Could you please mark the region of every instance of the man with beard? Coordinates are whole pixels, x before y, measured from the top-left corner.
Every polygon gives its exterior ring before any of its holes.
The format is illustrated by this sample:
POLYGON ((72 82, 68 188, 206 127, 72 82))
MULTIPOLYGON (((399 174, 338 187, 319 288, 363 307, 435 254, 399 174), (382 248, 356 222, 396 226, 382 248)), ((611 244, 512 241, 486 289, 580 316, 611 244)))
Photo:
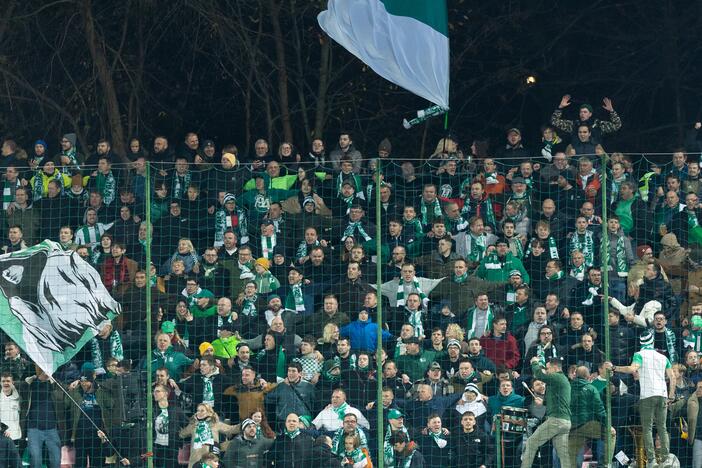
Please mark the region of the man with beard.
POLYGON ((529 276, 520 260, 513 255, 509 250, 509 242, 504 238, 499 238, 495 244, 495 250, 482 259, 475 275, 489 282, 504 284, 508 282, 510 274, 514 269, 521 272, 524 282, 528 284, 530 280, 529 276))
POLYGON ((338 145, 330 154, 330 162, 332 163, 334 170, 340 170, 340 162, 342 158, 347 158, 351 160, 353 164, 353 171, 356 175, 361 173, 362 159, 362 154, 354 147, 351 133, 347 131, 343 131, 339 133, 338 145))

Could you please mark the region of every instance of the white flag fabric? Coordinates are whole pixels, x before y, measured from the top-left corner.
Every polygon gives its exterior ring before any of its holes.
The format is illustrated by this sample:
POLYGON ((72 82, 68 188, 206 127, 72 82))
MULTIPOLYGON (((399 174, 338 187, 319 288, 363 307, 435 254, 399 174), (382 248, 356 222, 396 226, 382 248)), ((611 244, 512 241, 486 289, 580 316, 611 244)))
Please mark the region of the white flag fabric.
POLYGON ((329 0, 327 9, 318 15, 319 24, 329 36, 369 66, 379 75, 445 109, 449 109, 449 45, 446 0, 329 0))
POLYGON ((103 284, 99 273, 76 253, 72 251, 66 251, 56 242, 45 240, 39 244, 26 249, 0 256, 0 328, 43 370, 50 376, 59 367, 68 361, 91 339, 117 315, 121 314, 121 306, 109 293, 103 284))

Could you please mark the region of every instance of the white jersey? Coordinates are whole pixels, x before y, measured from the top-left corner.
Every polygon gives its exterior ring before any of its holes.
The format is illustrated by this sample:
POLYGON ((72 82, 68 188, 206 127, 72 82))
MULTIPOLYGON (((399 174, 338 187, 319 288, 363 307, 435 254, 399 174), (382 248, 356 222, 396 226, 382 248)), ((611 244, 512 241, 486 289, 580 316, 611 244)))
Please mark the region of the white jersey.
POLYGON ((640 388, 640 400, 654 396, 659 396, 667 398, 668 394, 666 382, 666 369, 671 368, 671 364, 668 358, 653 349, 643 348, 633 356, 633 363, 639 364, 640 388))

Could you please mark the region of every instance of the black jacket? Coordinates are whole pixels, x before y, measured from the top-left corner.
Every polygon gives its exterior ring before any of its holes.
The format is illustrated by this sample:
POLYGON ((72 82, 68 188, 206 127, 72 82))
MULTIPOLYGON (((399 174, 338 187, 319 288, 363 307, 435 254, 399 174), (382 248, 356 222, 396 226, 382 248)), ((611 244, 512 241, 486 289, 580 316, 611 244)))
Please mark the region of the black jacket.
POLYGON ((456 468, 476 468, 482 465, 489 467, 493 465, 494 453, 493 449, 492 438, 476 427, 471 433, 466 433, 462 430, 452 438, 451 443, 454 453, 453 466, 456 468))
POLYGON ((313 451, 313 441, 312 436, 302 432, 293 439, 285 435, 278 435, 274 442, 269 454, 270 458, 274 463, 276 467, 287 468, 301 468, 309 466, 313 461, 312 455, 313 451))

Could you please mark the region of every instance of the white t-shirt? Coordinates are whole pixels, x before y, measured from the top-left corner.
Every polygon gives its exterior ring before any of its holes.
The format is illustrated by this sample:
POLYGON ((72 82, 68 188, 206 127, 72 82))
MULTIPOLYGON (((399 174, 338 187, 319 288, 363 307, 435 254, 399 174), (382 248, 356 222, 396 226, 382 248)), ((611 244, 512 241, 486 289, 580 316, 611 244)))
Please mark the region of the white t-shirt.
POLYGON ((665 378, 666 376, 666 369, 671 368, 671 364, 668 358, 653 349, 643 348, 634 354, 632 362, 639 365, 640 387, 640 399, 648 398, 654 396, 659 396, 667 398, 668 394, 665 378))

